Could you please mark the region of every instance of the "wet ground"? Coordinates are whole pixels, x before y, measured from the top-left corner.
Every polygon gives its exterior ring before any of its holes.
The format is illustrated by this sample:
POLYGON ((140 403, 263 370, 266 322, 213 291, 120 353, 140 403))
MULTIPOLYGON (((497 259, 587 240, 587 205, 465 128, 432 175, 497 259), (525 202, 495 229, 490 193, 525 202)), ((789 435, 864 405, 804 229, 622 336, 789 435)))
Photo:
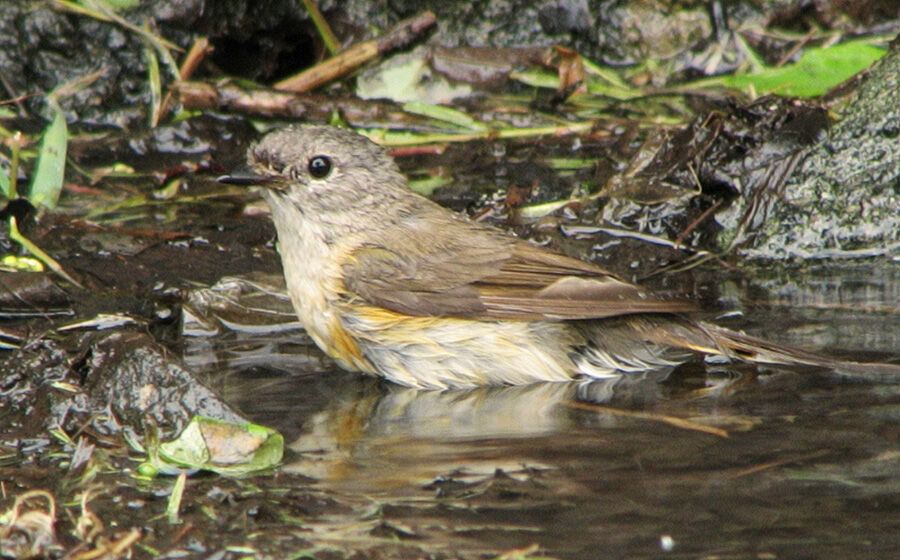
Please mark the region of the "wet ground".
MULTIPOLYGON (((900 550, 900 382, 890 378, 862 379, 825 371, 691 361, 670 372, 605 381, 440 393, 415 391, 339 370, 300 330, 283 295, 272 224, 248 192, 213 181, 241 162, 246 144, 275 118, 336 121, 384 133, 411 131, 432 136, 428 144, 394 150, 405 174, 442 204, 660 290, 686 294, 706 310, 705 318, 761 337, 847 359, 900 362, 900 262, 896 231, 896 117, 897 49, 867 78, 850 80, 819 99, 735 97, 689 84, 696 78, 761 64, 773 70, 838 39, 897 33, 896 8, 851 3, 763 2, 751 8, 735 3, 689 3, 659 19, 636 1, 592 17, 575 1, 508 13, 501 2, 490 18, 472 2, 438 7, 440 42, 515 46, 568 44, 570 49, 419 49, 307 97, 229 81, 236 76, 270 84, 301 69, 319 41, 295 2, 270 2, 257 16, 240 1, 195 14, 195 2, 159 2, 160 14, 130 13, 131 28, 71 10, 66 2, 9 4, 3 112, 2 170, 11 169, 15 130, 27 132, 18 186, 27 184, 44 119, 58 100, 69 122, 66 181, 59 208, 35 214, 19 199, 0 211, 85 286, 79 289, 51 274, 0 270, 0 558, 204 558, 356 558, 700 558, 704 559, 891 558, 900 550), (256 422, 279 430, 289 444, 281 466, 243 479, 198 472, 187 478, 182 501, 169 510, 177 479, 137 475, 145 455, 128 444, 177 434, 193 414, 256 422), (453 106, 465 111, 435 117, 396 102, 360 100, 367 88, 402 67, 417 73, 430 66, 415 95, 438 95, 446 78, 472 89, 453 106), (215 46, 206 61, 170 52, 193 79, 172 88, 173 61, 154 61, 152 30, 188 48, 201 31, 215 46), (521 36, 495 21, 527 21, 521 36), (582 54, 617 69, 583 67, 582 54), (446 143, 461 132, 483 141, 446 143), (863 102, 840 100, 861 86, 863 102), (527 129, 556 131, 547 136, 522 136, 527 129), (149 83, 162 70, 162 91, 149 83)), ((390 17, 352 6, 338 30, 344 46, 364 40, 390 17)), ((21 256, 21 248, 0 233, 3 255, 21 256)))
MULTIPOLYGON (((439 393, 409 390, 339 370, 299 331, 281 291, 272 228, 265 215, 244 206, 252 197, 214 183, 210 172, 200 172, 173 197, 107 201, 104 211, 67 208, 68 215, 44 216, 28 232, 90 288, 82 292, 44 276, 29 277, 32 292, 15 291, 4 326, 23 340, 4 357, 0 475, 4 512, 29 490, 47 490, 55 500, 55 533, 36 521, 2 533, 3 557, 71 554, 175 558, 423 558, 647 558, 760 558, 887 557, 900 546, 898 512, 900 396, 895 380, 862 380, 815 369, 762 368, 694 361, 664 375, 627 377, 620 380, 439 393), (206 473, 189 477, 178 520, 168 521, 165 508, 174 480, 134 478, 138 455, 124 444, 124 433, 142 434, 147 413, 162 425, 192 410, 229 417, 239 415, 281 431, 289 445, 283 465, 272 473, 236 480, 206 473), (133 404, 172 387, 180 392, 149 412, 133 404), (61 329, 109 313, 127 321, 61 329), (62 426, 68 440, 48 430, 62 426)), ((469 189, 437 191, 438 200, 487 219, 661 289, 686 291, 710 309, 708 316, 731 328, 850 359, 897 361, 900 350, 900 264, 887 258, 859 263, 818 261, 772 269, 727 257, 675 275, 652 273, 695 252, 650 244, 593 228, 596 207, 507 220, 502 198, 480 194, 475 183, 469 189)), ((529 167, 522 152, 484 149, 470 172, 486 185, 514 184, 545 170, 529 167)), ((543 177, 533 203, 565 196, 571 185, 543 177)), ((50 513, 40 496, 30 497, 20 511, 50 513)), ((400 162, 413 173, 435 162, 417 157, 400 162)))

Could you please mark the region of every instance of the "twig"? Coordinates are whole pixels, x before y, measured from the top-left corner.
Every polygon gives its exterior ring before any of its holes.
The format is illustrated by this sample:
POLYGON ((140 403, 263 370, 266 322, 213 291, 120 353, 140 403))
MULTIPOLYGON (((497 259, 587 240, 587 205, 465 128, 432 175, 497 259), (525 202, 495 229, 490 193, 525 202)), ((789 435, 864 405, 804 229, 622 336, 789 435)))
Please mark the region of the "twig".
POLYGON ((774 65, 774 67, 780 67, 789 62, 796 52, 802 48, 812 39, 817 29, 813 27, 782 56, 774 65))
POLYGON ((732 479, 741 477, 795 462, 803 461, 819 457, 830 452, 827 448, 817 451, 764 463, 740 470, 736 472, 726 475, 725 478, 732 479))
POLYGON ((68 556, 69 560, 95 560, 103 558, 117 558, 129 549, 141 538, 142 534, 140 529, 133 527, 131 530, 118 540, 108 542, 104 540, 98 544, 96 548, 68 556))
POLYGON ((11 159, 9 173, 9 184, 7 198, 11 200, 18 197, 17 182, 20 151, 22 144, 25 139, 24 134, 20 131, 16 131, 11 138, 11 159))
POLYGON ((29 94, 19 94, 14 90, 4 74, 0 74, 0 85, 1 83, 11 99, 5 100, 0 104, 8 104, 13 103, 18 107, 19 116, 27 116, 27 112, 22 101, 27 98, 29 94))
POLYGON ((314 93, 298 93, 261 88, 245 88, 230 82, 214 84, 193 81, 176 84, 173 88, 185 109, 201 109, 222 110, 251 115, 327 122, 335 111, 339 111, 348 122, 355 126, 376 126, 377 122, 398 126, 409 126, 424 121, 403 111, 399 105, 390 102, 361 100, 355 97, 338 98, 314 93))
POLYGON ((692 255, 683 261, 667 266, 663 266, 645 275, 638 278, 641 282, 661 274, 673 274, 693 269, 713 259, 719 259, 722 255, 718 253, 711 253, 703 251, 692 255))
MULTIPOLYGON (((207 54, 212 51, 208 38, 204 37, 198 37, 193 42, 178 71, 178 83, 187 80, 191 77, 207 54)), ((160 122, 168 113, 172 105, 172 99, 176 92, 176 87, 170 87, 161 103, 159 113, 154 118, 156 123, 160 122)))
POLYGON ((375 41, 368 41, 356 45, 321 63, 275 84, 276 89, 289 91, 302 92, 313 90, 346 74, 379 55, 378 47, 375 41))
POLYGON ((204 37, 197 37, 193 42, 179 69, 179 78, 182 80, 190 79, 196 69, 208 53, 212 51, 208 38, 204 37))
POLYGON ((376 142, 385 146, 395 147, 433 143, 468 142, 474 140, 528 138, 539 136, 562 136, 589 132, 596 125, 594 121, 572 123, 565 125, 557 125, 533 127, 489 129, 483 132, 463 133, 413 133, 399 132, 393 135, 390 131, 378 130, 360 131, 376 142))
POLYGON ((436 16, 431 12, 426 11, 404 20, 380 38, 359 43, 323 62, 275 84, 275 89, 299 92, 310 91, 346 74, 378 56, 407 46, 436 23, 436 16))
POLYGON ((719 199, 686 227, 675 239, 675 245, 682 245, 687 237, 690 235, 693 230, 701 224, 711 215, 716 212, 723 203, 723 199, 719 199))
POLYGON ((679 241, 674 242, 665 238, 653 235, 621 229, 604 227, 599 227, 595 230, 614 237, 625 238, 633 238, 648 243, 662 246, 677 250, 696 252, 696 254, 708 254, 704 251, 696 251, 695 249, 682 245, 679 241))
POLYGON ((678 428, 706 433, 724 438, 728 438, 728 432, 722 429, 697 423, 681 418, 665 415, 661 415, 645 412, 624 410, 587 403, 572 401, 563 403, 573 408, 577 408, 607 414, 660 422, 668 424, 678 428))

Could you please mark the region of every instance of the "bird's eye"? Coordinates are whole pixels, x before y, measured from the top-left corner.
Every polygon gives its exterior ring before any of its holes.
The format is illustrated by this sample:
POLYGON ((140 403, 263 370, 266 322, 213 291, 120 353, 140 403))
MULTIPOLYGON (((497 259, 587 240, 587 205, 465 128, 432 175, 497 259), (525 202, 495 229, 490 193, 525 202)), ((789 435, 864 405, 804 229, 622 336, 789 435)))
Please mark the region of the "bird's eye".
POLYGON ((312 177, 320 179, 325 178, 330 172, 332 168, 332 163, 330 157, 319 155, 311 158, 308 164, 308 171, 312 177))

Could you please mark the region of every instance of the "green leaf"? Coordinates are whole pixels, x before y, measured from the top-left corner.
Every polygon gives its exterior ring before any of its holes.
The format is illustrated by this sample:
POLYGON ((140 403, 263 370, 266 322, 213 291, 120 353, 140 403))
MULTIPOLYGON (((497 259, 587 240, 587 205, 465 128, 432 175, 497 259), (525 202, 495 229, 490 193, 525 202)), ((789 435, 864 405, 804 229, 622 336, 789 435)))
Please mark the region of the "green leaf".
POLYGON ((517 72, 510 73, 510 78, 516 80, 529 86, 548 89, 556 89, 560 82, 558 74, 544 69, 537 69, 533 68, 517 72))
POLYGON ((177 477, 167 502, 166 512, 168 520, 170 524, 175 524, 179 522, 179 512, 183 497, 184 491, 186 484, 187 474, 182 472, 177 477))
POLYGON ((7 268, 25 272, 40 272, 44 271, 44 267, 41 261, 32 257, 21 256, 17 255, 8 254, 0 258, 0 265, 7 268))
POLYGON ((476 120, 464 112, 442 105, 438 105, 426 103, 419 101, 411 101, 403 104, 403 110, 407 112, 420 115, 455 125, 470 131, 482 132, 489 129, 486 125, 476 120))
POLYGON ((434 176, 420 179, 413 179, 409 181, 409 189, 423 196, 431 196, 434 191, 452 182, 452 179, 447 177, 434 176))
POLYGON ((0 167, 0 192, 2 192, 3 196, 10 199, 10 179, 8 173, 11 171, 0 167))
POLYGON ((399 56, 371 72, 366 72, 356 78, 356 92, 359 97, 366 99, 387 99, 402 103, 415 100, 431 102, 438 102, 471 95, 472 87, 467 84, 455 84, 439 75, 430 72, 427 60, 422 56, 411 55, 408 59, 399 56))
POLYGON ((229 476, 240 476, 276 466, 281 460, 283 453, 283 436, 276 431, 256 424, 237 424, 196 415, 176 439, 159 445, 157 453, 148 453, 150 461, 159 472, 170 473, 178 470, 171 468, 206 470, 229 476))
POLYGON ((36 166, 28 197, 34 206, 41 205, 48 208, 55 208, 63 185, 68 135, 66 121, 62 111, 57 105, 53 103, 54 111, 53 119, 44 132, 36 166))
POLYGON ((17 243, 55 273, 64 279, 77 287, 82 288, 82 286, 63 269, 62 266, 49 255, 23 235, 21 233, 18 228, 15 216, 9 216, 8 233, 9 239, 17 243))
MULTIPOLYGON (((589 93, 596 96, 603 96, 618 100, 629 100, 644 94, 640 88, 633 88, 610 72, 606 72, 601 75, 594 75, 595 71, 600 72, 602 68, 592 63, 590 67, 586 66, 588 73, 586 85, 589 93)), ((547 89, 559 89, 560 81, 558 74, 544 69, 530 69, 509 74, 511 78, 530 86, 547 89)))
POLYGON ((135 8, 140 4, 139 0, 101 0, 101 2, 109 7, 113 11, 117 12, 122 11, 126 11, 135 8))
POLYGON ((629 84, 618 75, 615 70, 597 64, 585 57, 582 58, 585 71, 587 75, 595 76, 598 82, 602 81, 608 85, 624 89, 630 89, 629 84))
POLYGON ((739 89, 753 88, 758 94, 773 93, 786 96, 805 97, 817 97, 868 67, 888 51, 871 45, 868 40, 855 40, 825 48, 809 49, 796 63, 774 68, 769 68, 749 74, 722 77, 723 83, 727 86, 739 89))

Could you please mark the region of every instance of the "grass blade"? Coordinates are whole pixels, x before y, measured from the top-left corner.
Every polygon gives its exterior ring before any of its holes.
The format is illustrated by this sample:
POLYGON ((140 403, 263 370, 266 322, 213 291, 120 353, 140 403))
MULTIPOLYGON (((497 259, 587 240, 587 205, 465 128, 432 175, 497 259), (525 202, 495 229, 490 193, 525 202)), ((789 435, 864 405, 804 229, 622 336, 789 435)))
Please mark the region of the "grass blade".
POLYGON ((40 205, 51 209, 56 206, 63 183, 68 135, 66 120, 62 110, 54 102, 54 117, 44 132, 37 162, 28 198, 36 206, 40 205))
POLYGON ((18 228, 16 218, 11 216, 9 219, 9 239, 17 243, 21 246, 29 253, 39 260, 53 272, 76 287, 83 288, 83 286, 68 274, 57 261, 50 256, 21 233, 18 228))

